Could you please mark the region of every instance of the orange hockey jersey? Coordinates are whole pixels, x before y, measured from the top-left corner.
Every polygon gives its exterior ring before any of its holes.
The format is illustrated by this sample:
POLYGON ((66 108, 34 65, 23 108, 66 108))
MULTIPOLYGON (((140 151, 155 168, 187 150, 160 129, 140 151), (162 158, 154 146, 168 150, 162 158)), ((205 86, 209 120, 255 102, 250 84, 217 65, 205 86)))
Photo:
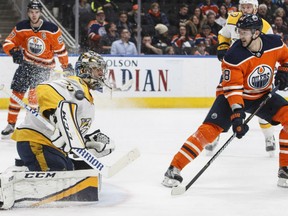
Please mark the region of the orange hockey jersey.
POLYGON ((288 49, 281 39, 278 35, 261 35, 260 37, 263 43, 262 50, 257 53, 253 53, 241 46, 241 41, 238 39, 228 51, 222 63, 222 76, 223 80, 222 83, 224 94, 230 105, 235 104, 240 104, 245 105, 243 99, 254 100, 259 98, 271 90, 274 79, 274 69, 277 62, 282 65, 288 62, 288 49))
POLYGON ((68 54, 66 50, 65 45, 63 41, 61 30, 54 23, 44 21, 38 31, 35 31, 31 28, 29 20, 25 20, 18 23, 14 28, 10 34, 6 39, 3 44, 3 49, 6 54, 10 55, 9 51, 15 47, 21 47, 23 50, 24 60, 33 64, 36 64, 40 66, 51 68, 55 68, 55 62, 54 55, 56 54, 63 68, 67 67, 68 63, 68 54))

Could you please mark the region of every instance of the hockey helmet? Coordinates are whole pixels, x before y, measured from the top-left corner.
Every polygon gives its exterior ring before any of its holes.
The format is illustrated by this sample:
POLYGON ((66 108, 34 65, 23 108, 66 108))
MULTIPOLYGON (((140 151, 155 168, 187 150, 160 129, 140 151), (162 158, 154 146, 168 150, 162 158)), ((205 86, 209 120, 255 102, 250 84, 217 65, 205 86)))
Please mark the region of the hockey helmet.
POLYGON ((43 6, 42 5, 38 0, 30 0, 30 1, 27 6, 28 11, 30 9, 37 9, 41 11, 43 6))
POLYGON ((239 0, 239 5, 244 4, 251 4, 257 7, 258 7, 258 0, 239 0))
POLYGON ((248 14, 246 15, 242 15, 244 16, 240 17, 236 25, 238 27, 236 28, 244 29, 259 30, 261 32, 263 27, 263 23, 261 18, 257 15, 256 14, 250 15, 252 14, 248 14))
POLYGON ((97 53, 93 51, 89 51, 81 54, 78 59, 75 65, 75 69, 76 73, 77 76, 83 79, 88 80, 86 83, 91 89, 95 90, 102 87, 104 83, 106 74, 107 74, 107 66, 102 56, 97 53), (102 71, 102 75, 100 76, 94 76, 92 72, 93 72, 93 69, 101 69, 102 71))

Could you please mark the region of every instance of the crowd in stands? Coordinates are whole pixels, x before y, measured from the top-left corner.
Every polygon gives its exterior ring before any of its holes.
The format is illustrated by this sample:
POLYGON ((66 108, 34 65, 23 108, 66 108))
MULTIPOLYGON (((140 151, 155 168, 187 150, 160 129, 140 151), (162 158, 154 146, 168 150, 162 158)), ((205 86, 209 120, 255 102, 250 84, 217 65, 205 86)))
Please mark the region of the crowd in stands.
MULTIPOLYGON (((141 49, 139 53, 144 54, 209 55, 215 55, 218 41, 217 37, 220 29, 225 25, 228 14, 229 13, 238 11, 238 0, 157 0, 141 0, 141 42, 137 41, 137 29, 139 25, 137 22, 137 15, 138 9, 137 0, 79 0, 79 11, 80 43, 81 51, 90 49, 102 54, 129 54, 132 55, 135 53, 134 46, 137 50, 137 44, 141 43, 141 49), (118 49, 115 49, 113 42, 117 44, 118 49)), ((288 0, 259 0, 259 15, 270 23, 275 34, 281 35, 284 41, 288 41, 288 0)), ((48 8, 59 7, 59 14, 57 18, 62 25, 74 36, 75 12, 75 1, 69 0, 41 0, 48 8)))

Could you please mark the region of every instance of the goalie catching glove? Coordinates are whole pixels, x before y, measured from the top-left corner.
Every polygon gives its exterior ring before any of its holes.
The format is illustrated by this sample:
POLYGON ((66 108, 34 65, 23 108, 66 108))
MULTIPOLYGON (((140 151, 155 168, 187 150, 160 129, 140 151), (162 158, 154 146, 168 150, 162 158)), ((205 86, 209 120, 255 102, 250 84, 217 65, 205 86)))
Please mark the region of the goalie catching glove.
POLYGON ((98 158, 106 156, 110 154, 115 150, 115 146, 113 142, 111 142, 109 137, 101 132, 100 131, 99 129, 90 134, 86 134, 84 137, 86 141, 85 142, 86 148, 94 155, 98 158))

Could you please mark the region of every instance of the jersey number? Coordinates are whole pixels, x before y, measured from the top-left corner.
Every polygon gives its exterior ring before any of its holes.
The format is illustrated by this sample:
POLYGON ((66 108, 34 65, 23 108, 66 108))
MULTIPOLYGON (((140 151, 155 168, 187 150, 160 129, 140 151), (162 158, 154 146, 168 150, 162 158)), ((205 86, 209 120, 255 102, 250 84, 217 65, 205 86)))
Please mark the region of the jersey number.
POLYGON ((227 69, 226 68, 223 72, 223 80, 226 81, 230 81, 231 71, 227 69))

